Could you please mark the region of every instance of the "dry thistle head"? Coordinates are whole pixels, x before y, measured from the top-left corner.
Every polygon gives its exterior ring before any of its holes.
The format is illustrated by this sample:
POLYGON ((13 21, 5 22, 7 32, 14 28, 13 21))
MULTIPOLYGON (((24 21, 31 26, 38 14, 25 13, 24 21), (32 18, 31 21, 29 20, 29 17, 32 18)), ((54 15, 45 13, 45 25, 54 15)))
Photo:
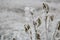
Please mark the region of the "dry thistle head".
POLYGON ((44 8, 47 14, 49 12, 49 8, 48 4, 44 3, 43 4, 43 10, 44 8))
POLYGON ((38 26, 42 25, 41 24, 41 19, 39 17, 37 20, 38 26))
POLYGON ((43 2, 43 9, 47 8, 46 7, 46 6, 43 2))
POLYGON ((25 29, 25 33, 26 32, 30 29, 30 25, 29 24, 25 25, 27 24, 24 25, 25 29))
POLYGON ((60 30, 60 20, 58 23, 58 30, 60 30))

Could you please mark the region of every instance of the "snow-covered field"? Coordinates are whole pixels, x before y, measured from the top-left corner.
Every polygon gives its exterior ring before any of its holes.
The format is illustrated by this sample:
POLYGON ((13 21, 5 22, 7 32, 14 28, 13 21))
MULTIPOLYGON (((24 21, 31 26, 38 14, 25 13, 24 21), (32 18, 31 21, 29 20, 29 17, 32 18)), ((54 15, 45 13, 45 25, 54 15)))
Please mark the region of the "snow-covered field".
POLYGON ((60 40, 60 28, 59 29, 58 31, 58 25, 60 27, 60 24, 58 24, 60 21, 60 0, 0 0, 0 40, 60 40), (43 8, 42 10, 43 6, 42 8, 43 3, 47 3, 49 7, 49 11, 47 15, 44 10, 43 8), (45 20, 46 14, 48 18, 46 19, 48 20, 45 20), (53 17, 51 20, 50 17, 53 16, 53 17), (42 21, 40 23, 37 21, 42 21), (41 20, 38 20, 39 19, 41 20))

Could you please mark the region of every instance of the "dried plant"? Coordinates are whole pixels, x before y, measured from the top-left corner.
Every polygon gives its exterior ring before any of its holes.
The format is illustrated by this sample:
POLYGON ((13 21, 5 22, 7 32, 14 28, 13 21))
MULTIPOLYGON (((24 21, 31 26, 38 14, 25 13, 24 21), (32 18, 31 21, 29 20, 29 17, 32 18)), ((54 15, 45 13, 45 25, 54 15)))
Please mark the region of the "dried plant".
POLYGON ((45 3, 43 3, 43 9, 47 8, 46 7, 45 3))
POLYGON ((43 10, 44 8, 47 14, 49 12, 49 8, 48 4, 44 3, 43 4, 43 10))
POLYGON ((38 31, 37 26, 38 28, 41 24, 41 19, 39 18, 35 21, 33 21, 34 28, 35 32, 35 40, 40 40, 40 35, 36 32, 38 31))
POLYGON ((41 19, 39 17, 37 20, 38 26, 42 25, 41 24, 41 19))
POLYGON ((25 25, 27 24, 24 25, 25 29, 25 33, 26 32, 30 29, 30 25, 29 24, 25 25))
POLYGON ((48 4, 44 3, 43 2, 43 7, 44 13, 46 13, 45 18, 45 24, 46 36, 46 40, 48 40, 48 31, 47 28, 48 30, 47 25, 48 20, 47 22, 48 16, 46 16, 47 15, 49 11, 49 7, 48 4))

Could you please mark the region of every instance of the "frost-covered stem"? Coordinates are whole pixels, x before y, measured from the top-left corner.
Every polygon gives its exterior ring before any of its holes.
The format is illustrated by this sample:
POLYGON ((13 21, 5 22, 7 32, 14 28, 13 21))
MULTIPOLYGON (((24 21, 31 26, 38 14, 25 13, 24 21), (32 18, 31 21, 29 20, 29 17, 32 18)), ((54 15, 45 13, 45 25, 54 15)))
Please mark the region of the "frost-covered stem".
POLYGON ((46 40, 48 40, 48 32, 47 28, 48 30, 47 21, 47 16, 48 18, 46 11, 44 9, 43 14, 44 18, 43 18, 45 26, 44 25, 45 29, 45 34, 46 38, 45 36, 46 40))
MULTIPOLYGON (((35 40, 37 40, 36 36, 37 32, 36 25, 33 26, 35 32, 34 36, 35 34, 35 40)), ((34 18, 33 14, 32 17, 32 23, 33 25, 34 18)))
POLYGON ((37 34, 36 26, 34 24, 35 35, 35 40, 37 40, 36 35, 37 37, 36 33, 37 34))
POLYGON ((48 32, 47 28, 48 30, 47 25, 47 19, 46 18, 45 23, 46 35, 46 40, 48 40, 48 32))
POLYGON ((30 39, 32 40, 32 32, 30 30, 30 39))
POLYGON ((47 26, 48 22, 47 24, 48 20, 47 21, 48 16, 47 15, 49 11, 49 7, 48 4, 44 3, 43 4, 43 8, 45 15, 45 23, 46 35, 46 40, 48 40, 48 24, 47 26))
MULTIPOLYGON (((34 36, 35 34, 35 40, 37 40, 36 35, 37 31, 36 30, 36 26, 34 25, 33 27, 35 32, 34 36)), ((33 16, 32 15, 32 24, 34 20, 33 16)))
MULTIPOLYGON (((25 10, 26 19, 28 17, 30 17, 26 20, 30 22, 31 29, 32 31, 32 38, 33 36, 32 40, 35 40, 35 30, 33 24, 33 22, 34 18, 30 8, 28 7, 26 7, 25 10)), ((30 36, 30 38, 31 38, 31 37, 30 36)))

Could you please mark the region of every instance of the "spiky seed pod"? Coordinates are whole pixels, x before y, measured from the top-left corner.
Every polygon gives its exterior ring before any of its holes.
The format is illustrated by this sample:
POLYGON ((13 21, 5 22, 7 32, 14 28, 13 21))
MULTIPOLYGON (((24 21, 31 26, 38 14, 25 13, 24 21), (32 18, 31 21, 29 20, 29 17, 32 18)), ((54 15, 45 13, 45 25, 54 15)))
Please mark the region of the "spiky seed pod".
POLYGON ((41 19, 39 17, 37 20, 38 26, 42 25, 41 24, 41 19))
POLYGON ((49 12, 49 8, 48 4, 44 3, 43 4, 43 10, 44 8, 47 14, 49 12))
POLYGON ((58 23, 58 30, 60 30, 60 20, 58 23))

